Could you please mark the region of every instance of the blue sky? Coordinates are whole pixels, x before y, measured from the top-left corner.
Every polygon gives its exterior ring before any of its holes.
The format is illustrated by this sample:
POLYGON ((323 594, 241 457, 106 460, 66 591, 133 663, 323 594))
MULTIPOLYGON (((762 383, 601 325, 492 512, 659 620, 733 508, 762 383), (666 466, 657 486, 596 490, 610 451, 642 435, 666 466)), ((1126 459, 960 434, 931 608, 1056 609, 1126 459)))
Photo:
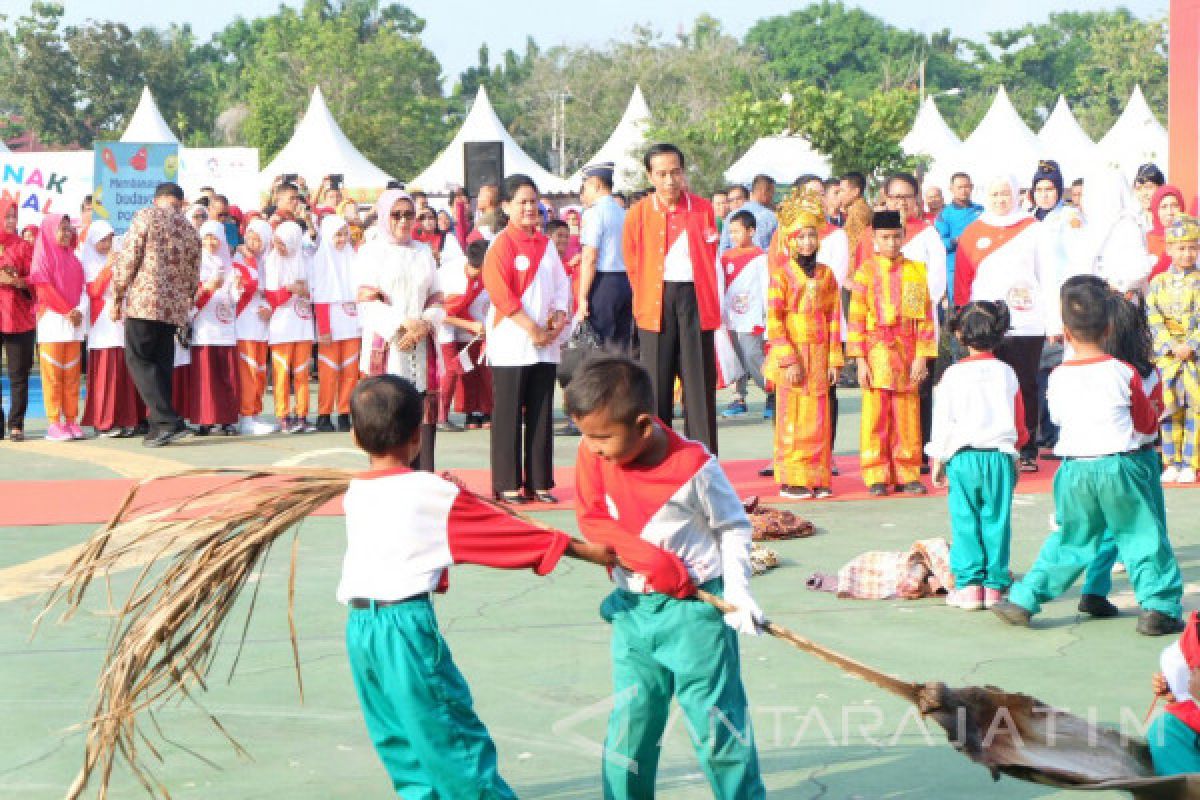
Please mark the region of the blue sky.
MULTIPOLYGON (((601 44, 613 38, 622 38, 633 25, 647 23, 666 33, 674 33, 681 25, 686 27, 702 11, 718 17, 728 31, 740 35, 759 18, 788 12, 804 5, 803 0, 615 0, 596 2, 549 2, 545 0, 522 0, 518 3, 468 0, 411 0, 406 4, 428 22, 423 40, 438 57, 450 84, 462 69, 474 63, 479 45, 485 41, 495 55, 508 48, 521 49, 528 34, 545 47, 557 44, 601 44)), ((975 38, 990 30, 1018 27, 1028 21, 1043 21, 1051 11, 1109 9, 1124 6, 1140 16, 1165 15, 1169 0, 1127 0, 1123 2, 1101 2, 1081 0, 1006 0, 1002 2, 974 2, 967 0, 850 0, 847 4, 863 8, 898 26, 926 31, 950 28, 960 35, 975 38)), ((68 21, 79 22, 89 18, 120 18, 132 24, 162 25, 187 22, 205 39, 239 14, 247 17, 272 13, 280 4, 279 0, 205 0, 199 4, 165 0, 64 0, 68 21)), ((27 11, 30 3, 19 0, 0 0, 0 13, 15 17, 27 11)), ((292 0, 288 5, 299 6, 301 0, 292 0)))

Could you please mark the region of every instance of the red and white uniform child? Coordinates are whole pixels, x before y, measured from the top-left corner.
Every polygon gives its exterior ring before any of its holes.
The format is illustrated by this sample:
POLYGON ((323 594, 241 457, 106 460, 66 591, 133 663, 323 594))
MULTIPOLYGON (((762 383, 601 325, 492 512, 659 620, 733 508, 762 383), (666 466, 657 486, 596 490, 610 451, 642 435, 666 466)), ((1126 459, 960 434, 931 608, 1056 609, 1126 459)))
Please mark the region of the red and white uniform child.
POLYGON ((355 252, 351 243, 348 224, 344 218, 330 214, 321 223, 318 249, 313 262, 313 304, 317 328, 318 350, 318 414, 325 423, 334 412, 340 415, 343 429, 349 430, 350 397, 359 377, 361 330, 356 299, 357 286, 353 272, 355 252))
POLYGON ((482 330, 490 305, 490 299, 479 272, 473 277, 466 275, 465 260, 458 259, 453 262, 444 261, 438 272, 445 297, 444 306, 447 318, 479 323, 482 331, 477 335, 468 330, 446 322, 440 325, 437 333, 444 371, 444 382, 441 388, 439 421, 447 422, 453 401, 459 412, 468 415, 468 425, 483 425, 480 416, 490 416, 492 411, 492 393, 490 369, 484 362, 484 341, 482 330))
MULTIPOLYGON (((725 329, 741 366, 741 374, 736 381, 735 395, 738 400, 745 400, 748 382, 751 378, 765 393, 766 385, 763 370, 765 352, 766 304, 769 281, 768 262, 766 252, 755 246, 732 248, 722 253, 718 260, 719 284, 723 291, 722 314, 725 329)), ((727 373, 718 360, 723 375, 727 373)), ((718 344, 718 356, 721 349, 718 344)))
POLYGON ((284 221, 275 229, 272 249, 266 257, 263 278, 264 294, 273 311, 268 331, 271 352, 275 414, 285 433, 310 432, 315 429, 308 423, 310 364, 315 331, 310 293, 312 284, 311 259, 305 251, 305 237, 300 225, 291 221, 284 221))
POLYGON ((226 434, 236 433, 238 417, 236 330, 236 298, 233 288, 234 270, 223 224, 209 219, 198 229, 202 242, 201 263, 199 271, 200 286, 197 291, 192 326, 190 383, 191 387, 191 423, 205 427, 220 426, 226 434))
POLYGON ((246 435, 264 435, 277 431, 279 427, 260 419, 267 382, 267 368, 270 357, 268 341, 269 335, 269 324, 273 311, 265 296, 262 280, 263 268, 272 245, 273 232, 269 223, 261 218, 256 218, 247 223, 244 243, 233 258, 235 295, 237 299, 235 329, 237 337, 239 413, 239 431, 246 435))
POLYGON ((80 249, 80 259, 84 269, 89 305, 89 328, 87 338, 88 359, 87 382, 83 424, 94 428, 101 435, 128 436, 145 416, 145 409, 127 368, 124 353, 124 321, 112 319, 111 269, 107 263, 108 257, 119 249, 112 226, 104 220, 94 220, 89 227, 80 249), (112 238, 112 245, 108 255, 99 251, 104 240, 112 238))

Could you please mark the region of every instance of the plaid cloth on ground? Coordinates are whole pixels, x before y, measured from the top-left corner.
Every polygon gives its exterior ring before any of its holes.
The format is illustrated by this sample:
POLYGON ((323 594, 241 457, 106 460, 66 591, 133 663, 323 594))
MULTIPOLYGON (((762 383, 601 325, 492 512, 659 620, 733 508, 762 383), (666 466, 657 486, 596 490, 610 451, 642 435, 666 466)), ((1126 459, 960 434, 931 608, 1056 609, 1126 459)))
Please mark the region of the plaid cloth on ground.
POLYGON ((836 591, 839 597, 863 599, 914 599, 932 596, 943 590, 947 591, 955 587, 949 565, 949 545, 943 537, 917 541, 908 552, 871 551, 857 556, 838 571, 836 591))

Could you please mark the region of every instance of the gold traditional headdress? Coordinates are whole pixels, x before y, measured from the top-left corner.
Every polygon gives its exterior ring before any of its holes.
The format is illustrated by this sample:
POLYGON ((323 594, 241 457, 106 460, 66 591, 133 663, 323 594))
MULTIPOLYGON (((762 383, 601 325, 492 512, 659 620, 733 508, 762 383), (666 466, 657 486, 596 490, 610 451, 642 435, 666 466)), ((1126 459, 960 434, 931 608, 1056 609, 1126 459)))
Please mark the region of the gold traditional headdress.
POLYGON ((799 231, 806 228, 814 228, 819 236, 825 222, 823 198, 819 192, 813 191, 802 192, 798 189, 793 189, 791 195, 780 204, 777 210, 780 241, 790 260, 796 256, 795 238, 799 231))
POLYGON ((1173 243, 1189 241, 1200 241, 1200 220, 1194 217, 1184 215, 1179 217, 1166 228, 1164 238, 1167 243, 1173 243))

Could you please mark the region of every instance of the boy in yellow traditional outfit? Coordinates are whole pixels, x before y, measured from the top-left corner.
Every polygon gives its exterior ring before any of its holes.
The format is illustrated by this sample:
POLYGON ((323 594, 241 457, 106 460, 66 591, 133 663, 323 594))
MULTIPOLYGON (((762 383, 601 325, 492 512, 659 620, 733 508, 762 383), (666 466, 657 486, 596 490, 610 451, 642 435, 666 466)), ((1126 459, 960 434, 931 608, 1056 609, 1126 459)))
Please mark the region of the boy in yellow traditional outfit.
POLYGON ((920 479, 922 441, 918 387, 928 373, 927 361, 937 356, 937 332, 929 296, 925 264, 906 259, 901 252, 905 230, 899 213, 894 211, 875 212, 871 223, 877 252, 861 264, 849 281, 850 299, 848 318, 847 355, 856 359, 862 395, 860 459, 863 479, 873 496, 887 495, 890 483, 904 493, 917 495, 927 493, 920 479))
POLYGON ((1200 222, 1192 217, 1181 217, 1165 230, 1165 242, 1173 262, 1168 270, 1152 279, 1146 298, 1147 321, 1152 332, 1156 363, 1161 373, 1165 414, 1161 422, 1162 454, 1165 467, 1161 477, 1163 483, 1194 483, 1200 460, 1197 444, 1198 416, 1200 412, 1200 367, 1197 363, 1197 351, 1200 347, 1200 272, 1196 267, 1200 249, 1200 222))
POLYGON ((829 265, 818 263, 819 232, 825 225, 820 195, 795 193, 778 208, 780 249, 773 254, 767 302, 767 333, 770 344, 768 376, 776 385, 778 417, 775 430, 774 472, 782 496, 800 499, 831 497, 831 410, 829 392, 844 362, 841 341, 840 289, 829 265))

